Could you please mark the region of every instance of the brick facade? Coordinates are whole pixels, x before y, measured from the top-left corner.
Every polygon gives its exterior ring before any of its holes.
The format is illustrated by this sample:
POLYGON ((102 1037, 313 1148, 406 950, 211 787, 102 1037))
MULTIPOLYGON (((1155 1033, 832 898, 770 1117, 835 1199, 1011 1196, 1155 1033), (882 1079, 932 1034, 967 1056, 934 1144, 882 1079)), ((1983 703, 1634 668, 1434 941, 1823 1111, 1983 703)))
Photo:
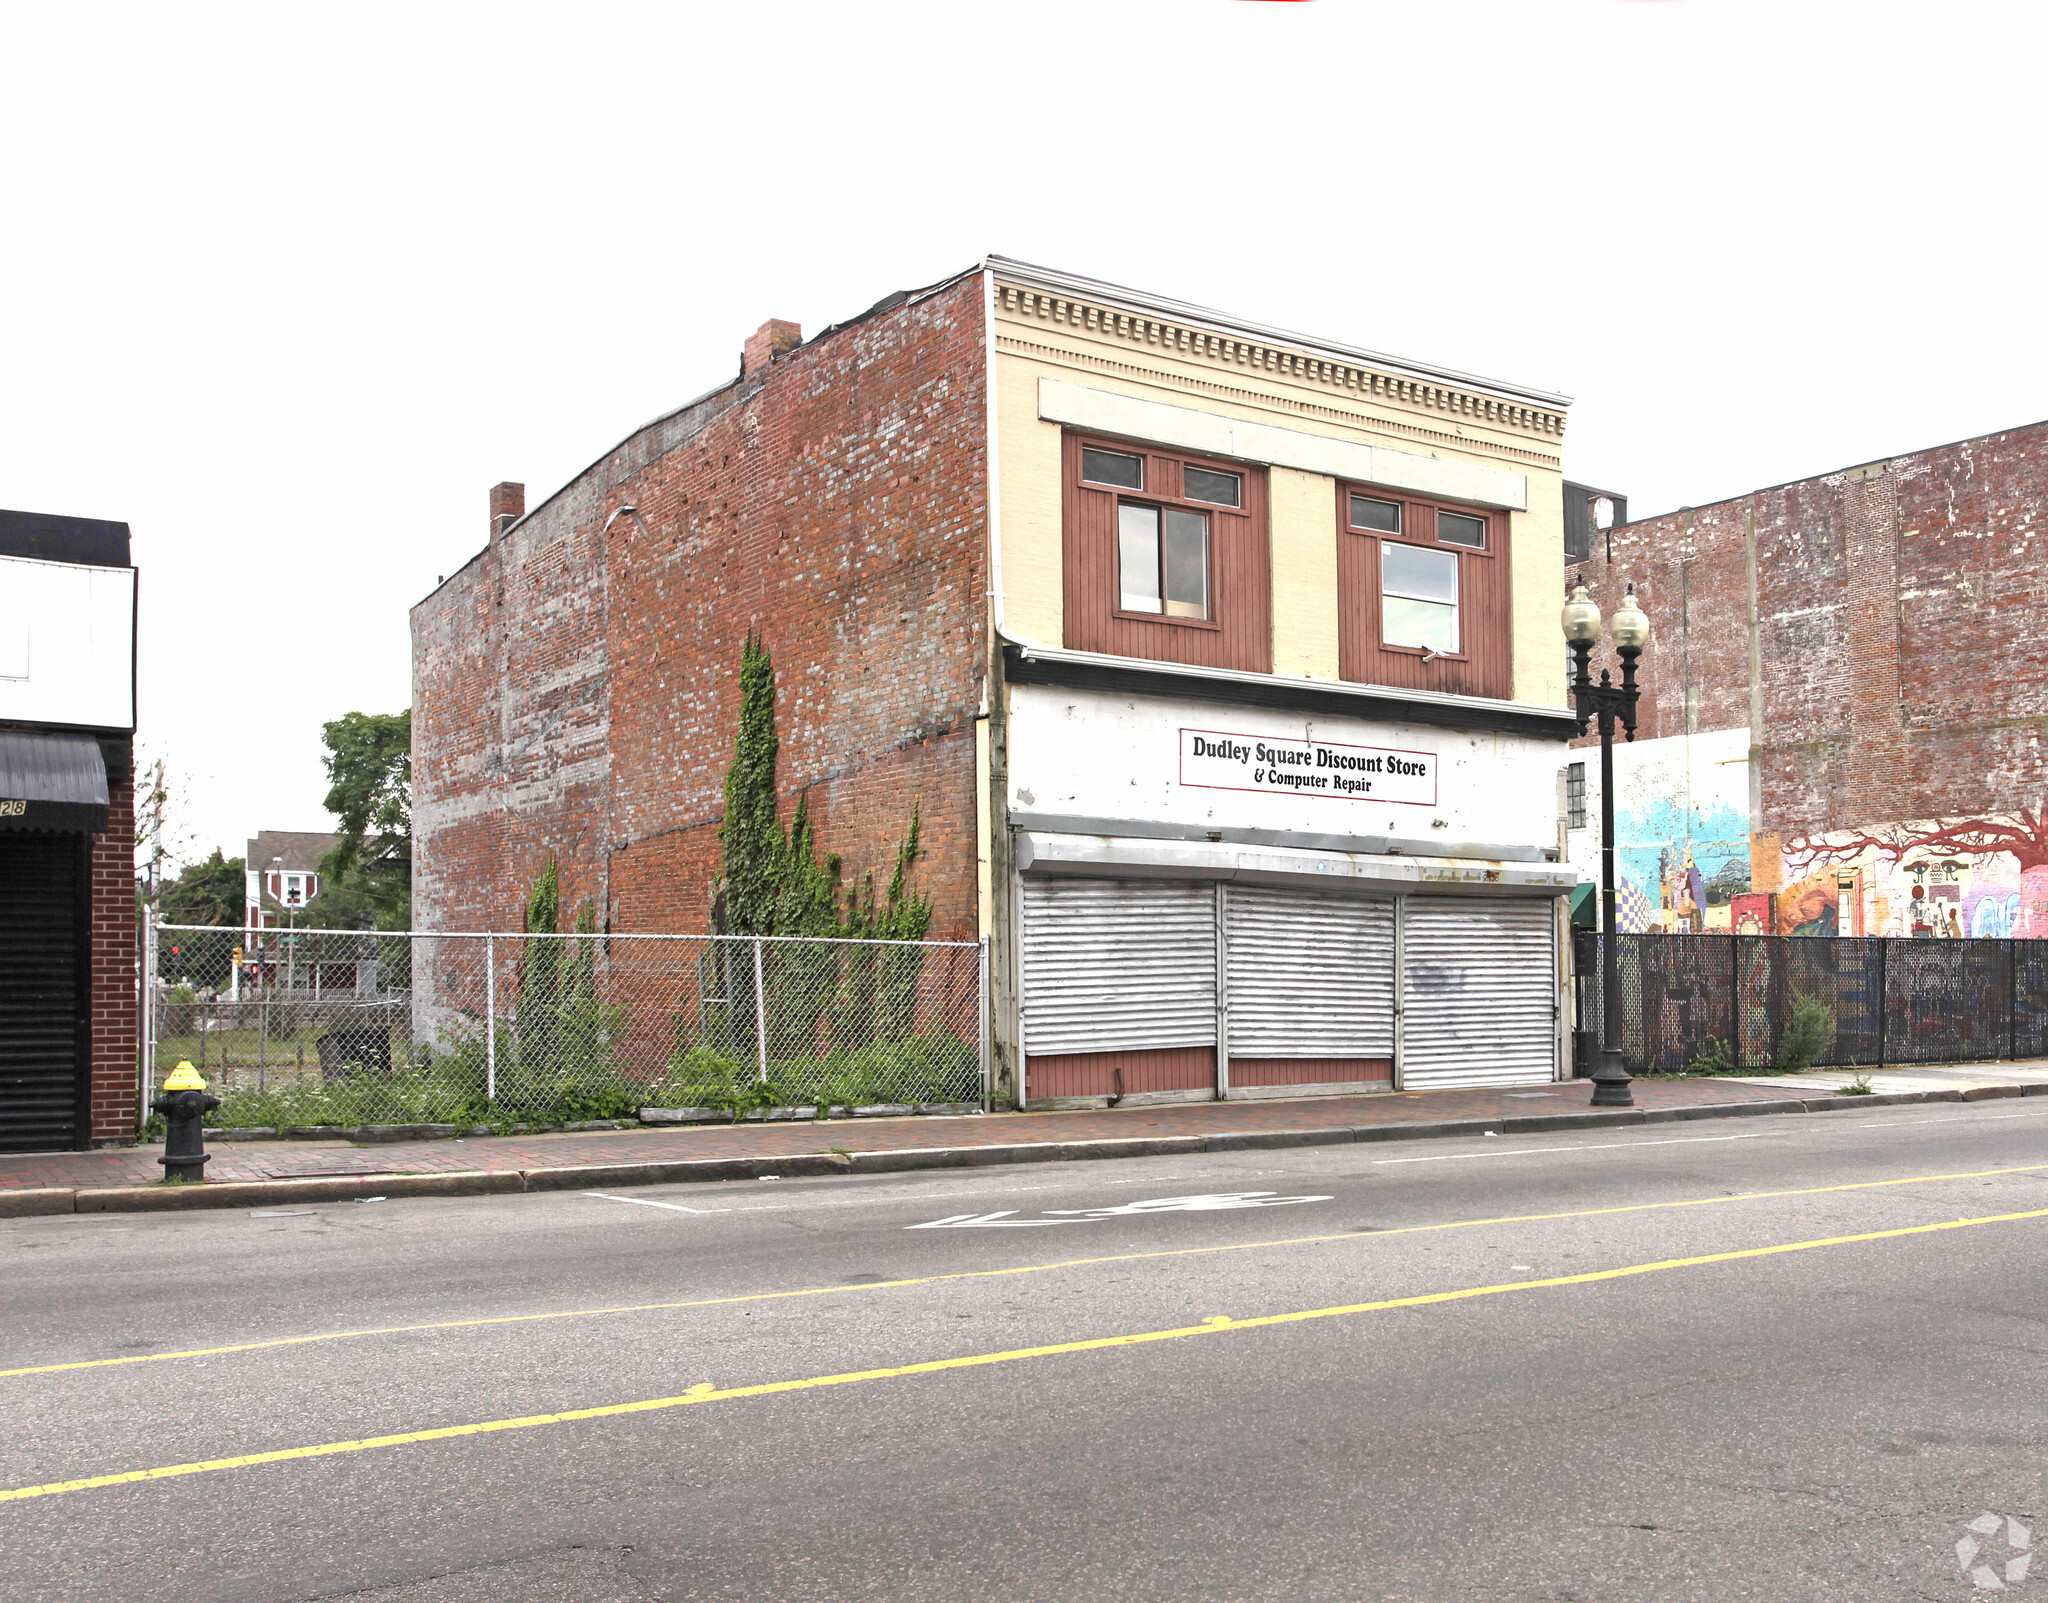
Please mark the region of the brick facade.
POLYGON ((139 1101, 139 950, 134 862, 134 787, 131 743, 105 742, 111 759, 118 749, 118 777, 110 760, 108 829, 93 838, 91 853, 91 1144, 131 1143, 136 1137, 139 1101))
POLYGON ((798 344, 794 325, 771 322, 748 341, 740 379, 643 428, 525 516, 517 484, 493 491, 491 544, 414 610, 415 909, 420 928, 516 928, 533 878, 550 856, 560 860, 565 908, 591 896, 616 931, 699 932, 709 929, 724 781, 737 723, 739 648, 749 628, 760 631, 776 665, 784 810, 806 795, 823 850, 842 854, 850 882, 869 870, 884 882, 914 804, 922 809, 924 850, 916 880, 935 901, 934 937, 976 934, 975 722, 982 702, 985 649, 986 432, 981 278, 971 275, 798 344))
MULTIPOLYGON (((1638 741, 1618 755, 1617 804, 1625 927, 1928 936, 2048 937, 2048 779, 2040 741, 2048 728, 2048 657, 2037 626, 2048 596, 2048 422, 1882 460, 1608 530, 1583 570, 1604 611, 1632 580, 1653 622, 1638 741)), ((1591 871, 1597 858, 1590 830, 1572 839, 1572 859, 1591 871)))
POLYGON ((2048 654, 2038 624, 2048 606, 2048 423, 2040 423, 1824 475, 1608 530, 1611 558, 1586 565, 1595 598, 1609 612, 1631 580, 1653 620, 1653 641, 1645 657, 1641 739, 1749 726, 1754 748, 1753 814, 1758 830, 1787 839, 1884 821, 2006 812, 2040 805, 2048 782, 2040 741, 2048 722, 2048 654))

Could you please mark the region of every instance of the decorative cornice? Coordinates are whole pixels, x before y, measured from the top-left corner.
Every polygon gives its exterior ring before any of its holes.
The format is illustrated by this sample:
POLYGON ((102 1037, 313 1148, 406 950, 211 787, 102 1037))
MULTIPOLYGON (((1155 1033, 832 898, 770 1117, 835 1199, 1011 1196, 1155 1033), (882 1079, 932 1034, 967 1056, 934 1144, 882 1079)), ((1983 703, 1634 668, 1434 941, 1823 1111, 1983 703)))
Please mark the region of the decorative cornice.
POLYGON ((1019 333, 998 333, 997 350, 1079 372, 1097 373, 1158 386, 1171 393, 1206 395, 1235 404, 1335 423, 1357 430, 1454 449, 1464 453, 1510 457, 1552 471, 1561 470, 1560 452, 1499 439, 1430 428, 1352 406, 1327 404, 1194 375, 1185 370, 1143 365, 1066 345, 1039 342, 1019 333))
POLYGON ((1267 341, 1201 328, 1195 322, 1137 315, 1072 297, 1004 283, 998 280, 994 292, 998 310, 1011 316, 1069 327, 1103 338, 1214 362, 1223 366, 1255 370, 1351 394, 1379 398, 1420 409, 1470 417, 1495 426, 1561 439, 1565 422, 1563 412, 1476 392, 1427 377, 1413 377, 1322 357, 1267 341))

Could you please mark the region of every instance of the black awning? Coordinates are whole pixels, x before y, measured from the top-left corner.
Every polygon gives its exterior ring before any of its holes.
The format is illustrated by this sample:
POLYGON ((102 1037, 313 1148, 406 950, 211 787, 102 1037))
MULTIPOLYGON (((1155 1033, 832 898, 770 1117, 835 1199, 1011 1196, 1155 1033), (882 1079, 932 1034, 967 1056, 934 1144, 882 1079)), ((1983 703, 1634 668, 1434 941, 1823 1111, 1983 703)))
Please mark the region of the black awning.
POLYGON ((105 762, 98 740, 88 735, 10 731, 0 731, 0 829, 103 833, 108 827, 109 789, 105 762))

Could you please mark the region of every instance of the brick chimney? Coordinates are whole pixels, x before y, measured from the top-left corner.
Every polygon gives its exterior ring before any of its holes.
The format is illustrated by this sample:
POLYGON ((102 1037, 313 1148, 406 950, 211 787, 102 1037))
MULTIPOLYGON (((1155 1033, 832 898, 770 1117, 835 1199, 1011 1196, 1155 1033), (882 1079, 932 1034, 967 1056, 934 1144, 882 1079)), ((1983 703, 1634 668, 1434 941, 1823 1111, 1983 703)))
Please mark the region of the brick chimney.
POLYGON ((495 485, 490 492, 490 541, 494 546, 505 531, 525 513, 524 484, 506 481, 495 485))
POLYGON ((744 342, 742 360, 742 377, 750 377, 770 366, 774 359, 802 344, 802 333, 799 324, 771 318, 744 342))

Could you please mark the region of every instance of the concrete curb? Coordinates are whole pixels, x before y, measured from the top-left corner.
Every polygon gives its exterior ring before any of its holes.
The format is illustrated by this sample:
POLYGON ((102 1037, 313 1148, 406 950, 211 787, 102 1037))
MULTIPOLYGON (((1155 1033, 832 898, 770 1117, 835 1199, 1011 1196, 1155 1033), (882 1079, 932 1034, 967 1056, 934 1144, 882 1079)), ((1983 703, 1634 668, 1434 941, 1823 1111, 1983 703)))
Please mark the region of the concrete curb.
POLYGON ((547 1191, 609 1189, 650 1185, 902 1172, 1048 1162, 1252 1151, 1308 1146, 1497 1135, 1514 1136, 1716 1119, 2048 1095, 2048 1084, 1996 1086, 1690 1106, 1178 1136, 669 1161, 540 1169, 356 1176, 162 1186, 0 1191, 0 1219, 69 1213, 186 1211, 379 1198, 504 1195, 547 1191))

